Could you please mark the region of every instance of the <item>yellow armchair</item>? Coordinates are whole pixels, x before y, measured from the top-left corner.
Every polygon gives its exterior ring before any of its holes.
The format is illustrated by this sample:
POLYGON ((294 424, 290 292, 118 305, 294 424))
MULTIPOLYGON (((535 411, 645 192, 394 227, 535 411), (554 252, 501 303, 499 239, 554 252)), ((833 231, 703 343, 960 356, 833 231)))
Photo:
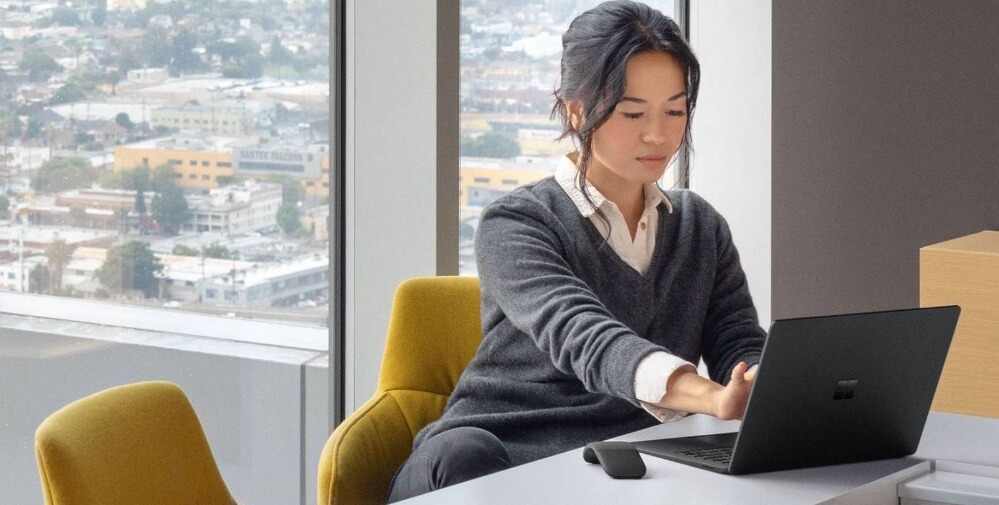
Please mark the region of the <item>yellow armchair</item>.
POLYGON ((410 453, 414 437, 424 426, 440 417, 460 375, 474 355, 481 341, 480 296, 478 279, 473 277, 431 277, 411 279, 400 284, 395 293, 377 389, 372 397, 338 426, 327 441, 319 462, 318 489, 318 505, 349 505, 385 504, 391 477, 410 453))
POLYGON ((80 399, 60 409, 44 420, 36 431, 35 440, 36 456, 46 505, 82 505, 115 504, 172 505, 178 504, 231 505, 235 503, 223 480, 197 417, 185 394, 176 385, 166 382, 144 382, 111 388, 80 399))

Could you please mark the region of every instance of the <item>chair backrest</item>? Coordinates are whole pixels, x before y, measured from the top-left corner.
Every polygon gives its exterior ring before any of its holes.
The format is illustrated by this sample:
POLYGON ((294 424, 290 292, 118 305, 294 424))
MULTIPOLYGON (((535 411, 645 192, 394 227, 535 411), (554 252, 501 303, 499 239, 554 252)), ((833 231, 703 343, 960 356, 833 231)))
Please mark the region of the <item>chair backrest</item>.
POLYGON ((42 422, 35 434, 36 456, 46 505, 144 504, 150 505, 190 503, 235 505, 221 476, 200 423, 188 399, 179 387, 169 382, 143 382, 111 388, 80 399, 58 410, 42 422))
POLYGON ((319 463, 318 500, 320 505, 350 505, 384 504, 392 475, 410 453, 415 435, 427 424, 439 418, 462 372, 474 355, 481 341, 480 293, 478 279, 474 277, 428 277, 408 280, 399 285, 395 293, 377 389, 373 396, 334 430, 325 447, 319 463))

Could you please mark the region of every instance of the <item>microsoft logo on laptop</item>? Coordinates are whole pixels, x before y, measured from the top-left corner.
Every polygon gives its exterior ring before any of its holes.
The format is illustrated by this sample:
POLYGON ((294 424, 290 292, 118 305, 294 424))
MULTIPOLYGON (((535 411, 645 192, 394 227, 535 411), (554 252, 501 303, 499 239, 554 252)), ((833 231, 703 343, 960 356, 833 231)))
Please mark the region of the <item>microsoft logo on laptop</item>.
POLYGON ((853 398, 858 382, 858 380, 839 380, 837 383, 833 398, 833 400, 848 400, 853 398))

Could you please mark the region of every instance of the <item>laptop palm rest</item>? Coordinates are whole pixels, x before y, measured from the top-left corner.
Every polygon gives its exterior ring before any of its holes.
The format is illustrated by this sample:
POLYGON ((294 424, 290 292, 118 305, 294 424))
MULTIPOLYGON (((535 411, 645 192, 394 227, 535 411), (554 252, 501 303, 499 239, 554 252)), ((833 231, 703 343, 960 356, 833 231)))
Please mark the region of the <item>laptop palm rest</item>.
POLYGON ((633 443, 639 452, 700 467, 722 473, 728 473, 729 464, 728 460, 735 445, 738 434, 737 432, 725 433, 643 441, 633 443), (727 457, 722 450, 728 450, 727 457), (712 453, 713 448, 720 450, 712 453))

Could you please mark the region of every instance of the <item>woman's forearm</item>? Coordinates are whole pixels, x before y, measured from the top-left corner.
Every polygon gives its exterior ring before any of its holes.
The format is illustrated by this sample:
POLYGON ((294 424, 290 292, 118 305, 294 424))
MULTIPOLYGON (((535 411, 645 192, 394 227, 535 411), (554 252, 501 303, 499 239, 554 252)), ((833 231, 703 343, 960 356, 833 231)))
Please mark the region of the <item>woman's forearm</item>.
POLYGON ((673 410, 691 413, 699 413, 715 415, 716 411, 716 394, 725 388, 720 385, 699 375, 695 372, 685 368, 680 368, 667 379, 666 394, 660 402, 659 406, 673 410))

